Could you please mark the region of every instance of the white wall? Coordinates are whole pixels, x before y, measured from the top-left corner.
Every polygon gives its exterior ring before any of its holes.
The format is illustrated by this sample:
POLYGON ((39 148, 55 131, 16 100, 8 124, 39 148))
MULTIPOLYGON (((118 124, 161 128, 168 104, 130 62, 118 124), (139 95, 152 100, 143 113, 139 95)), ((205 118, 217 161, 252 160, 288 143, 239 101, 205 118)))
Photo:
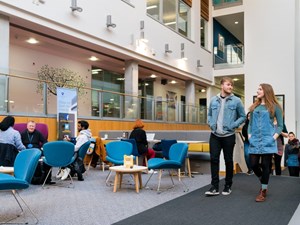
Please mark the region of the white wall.
POLYGON ((268 83, 272 85, 276 94, 285 94, 285 121, 288 131, 295 131, 295 86, 293 85, 295 81, 295 0, 286 1, 278 0, 244 0, 245 18, 244 17, 245 29, 245 64, 244 68, 245 72, 245 103, 246 111, 252 103, 253 98, 260 83, 268 83))
POLYGON ((96 0, 82 1, 78 1, 78 6, 83 8, 83 12, 71 12, 70 6, 72 1, 51 0, 37 6, 30 1, 8 0, 2 0, 0 4, 1 11, 12 15, 16 15, 27 20, 44 26, 76 37, 98 45, 104 47, 126 54, 143 61, 157 64, 161 67, 189 77, 202 77, 204 82, 209 83, 212 79, 212 59, 211 54, 200 47, 200 40, 198 32, 200 32, 199 21, 200 21, 200 10, 199 3, 194 6, 192 13, 193 18, 198 21, 192 24, 192 36, 190 40, 178 34, 172 30, 146 15, 146 1, 136 0, 132 0, 133 7, 119 0, 102 1, 96 0), (139 53, 135 41, 140 35, 140 21, 145 20, 145 35, 149 42, 144 49, 144 53, 139 53), (189 60, 185 62, 180 61, 180 44, 185 43, 185 53, 189 60), (106 15, 112 15, 112 22, 118 25, 113 29, 106 29, 106 15), (165 55, 164 50, 165 43, 168 43, 173 53, 165 55), (195 67, 197 59, 201 59, 201 63, 205 66, 199 70, 195 67), (155 51, 155 55, 151 54, 155 51))
MULTIPOLYGON (((91 78, 90 65, 86 65, 78 62, 73 61, 57 56, 34 51, 30 49, 11 45, 10 48, 10 73, 27 77, 37 79, 37 72, 43 65, 49 65, 49 67, 60 68, 66 68, 78 73, 85 80, 87 87, 91 87, 91 78)), ((15 78, 10 78, 10 86, 11 86, 9 95, 11 100, 15 100, 11 107, 11 112, 22 112, 27 113, 32 112, 39 113, 43 113, 42 99, 43 95, 37 94, 36 88, 37 82, 15 78)), ((78 96, 78 115, 91 116, 91 94, 89 90, 86 90, 86 93, 82 96, 78 96)), ((56 96, 52 95, 49 95, 48 104, 48 113, 52 114, 56 114, 56 96)))

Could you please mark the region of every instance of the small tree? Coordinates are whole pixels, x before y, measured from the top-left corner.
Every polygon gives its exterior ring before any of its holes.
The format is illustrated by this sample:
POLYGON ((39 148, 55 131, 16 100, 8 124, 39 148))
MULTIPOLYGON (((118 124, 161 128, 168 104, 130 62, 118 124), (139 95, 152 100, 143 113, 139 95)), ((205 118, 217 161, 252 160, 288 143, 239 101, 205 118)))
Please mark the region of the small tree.
POLYGON ((47 89, 48 93, 50 93, 54 95, 57 95, 56 89, 57 87, 68 88, 78 88, 78 94, 80 95, 84 94, 84 89, 82 88, 86 86, 86 84, 83 78, 77 73, 65 68, 56 68, 50 67, 47 65, 45 65, 41 67, 41 68, 37 73, 39 80, 40 80, 37 85, 37 93, 43 94, 44 82, 47 82, 47 89))

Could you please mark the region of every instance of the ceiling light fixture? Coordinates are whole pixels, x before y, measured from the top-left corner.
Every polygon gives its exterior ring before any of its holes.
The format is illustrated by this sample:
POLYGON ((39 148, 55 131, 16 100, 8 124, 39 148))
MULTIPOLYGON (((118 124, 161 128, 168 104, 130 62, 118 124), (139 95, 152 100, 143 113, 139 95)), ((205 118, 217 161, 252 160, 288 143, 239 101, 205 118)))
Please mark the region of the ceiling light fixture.
POLYGON ((97 57, 93 56, 92 56, 88 59, 91 61, 95 61, 99 60, 97 57))
POLYGON ((26 40, 26 42, 32 44, 36 44, 40 42, 38 41, 34 38, 28 38, 30 39, 26 40))
POLYGON ((173 80, 169 83, 174 84, 178 83, 174 80, 173 80))
POLYGON ((110 27, 115 28, 116 26, 116 24, 114 23, 112 23, 112 16, 111 15, 107 15, 106 25, 108 29, 110 27))
POLYGON ((147 10, 157 8, 157 5, 150 5, 152 6, 147 6, 146 8, 147 10))
POLYGON ((157 76, 155 74, 151 74, 150 77, 152 78, 156 78, 157 76))

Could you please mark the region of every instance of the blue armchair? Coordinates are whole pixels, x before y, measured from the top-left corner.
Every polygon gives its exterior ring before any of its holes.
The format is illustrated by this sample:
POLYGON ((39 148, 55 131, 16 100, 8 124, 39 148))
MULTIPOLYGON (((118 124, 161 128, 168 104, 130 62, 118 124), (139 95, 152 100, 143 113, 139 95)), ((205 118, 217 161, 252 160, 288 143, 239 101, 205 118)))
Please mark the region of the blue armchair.
MULTIPOLYGON (((28 209, 31 214, 35 219, 36 223, 38 223, 38 219, 31 210, 26 202, 22 199, 17 190, 27 189, 28 188, 38 163, 38 161, 41 155, 41 150, 32 148, 34 149, 22 150, 17 156, 15 160, 14 167, 14 176, 2 173, 0 173, 0 190, 11 190, 13 195, 19 206, 23 215, 24 211, 18 199, 21 199, 23 203, 28 209)), ((6 221, 0 222, 2 225, 21 216, 17 215, 13 218, 7 219, 6 221)), ((24 222, 24 224, 28 224, 28 222, 24 222)), ((5 205, 1 206, 4 207, 5 205)))
POLYGON ((121 139, 121 141, 125 141, 131 143, 133 147, 132 153, 133 157, 134 155, 136 160, 136 165, 139 165, 138 161, 138 157, 142 157, 141 156, 144 158, 146 166, 148 166, 147 157, 146 155, 141 155, 139 154, 137 144, 135 139, 121 139))
MULTIPOLYGON (((69 142, 63 141, 52 141, 54 142, 49 142, 43 145, 44 160, 43 158, 44 162, 45 163, 52 167, 66 167, 73 163, 75 159, 74 152, 74 144, 69 142)), ((44 187, 47 179, 50 174, 52 170, 52 168, 51 168, 48 173, 46 177, 42 187, 44 187)), ((71 181, 71 187, 75 187, 73 185, 73 180, 70 174, 68 176, 70 177, 71 181)))
MULTIPOLYGON (((119 165, 123 165, 124 163, 124 155, 132 155, 133 147, 131 143, 123 141, 114 141, 106 144, 106 154, 107 152, 106 160, 110 162, 114 165, 118 166, 119 165)), ((106 183, 108 186, 108 181, 110 177, 111 173, 111 171, 110 171, 107 176, 106 179, 106 183)))
MULTIPOLYGON (((174 187, 174 182, 170 170, 178 170, 178 177, 179 181, 184 187, 184 191, 188 191, 188 189, 186 185, 182 182, 180 175, 180 169, 184 164, 188 149, 188 145, 185 143, 176 143, 172 145, 171 145, 169 153, 169 159, 157 158, 155 158, 149 159, 148 164, 148 169, 159 170, 159 181, 157 189, 157 192, 160 193, 160 188, 162 173, 163 170, 168 170, 169 172, 170 177, 172 181, 172 187, 174 187)), ((153 174, 153 172, 148 179, 145 185, 146 187, 153 174)))

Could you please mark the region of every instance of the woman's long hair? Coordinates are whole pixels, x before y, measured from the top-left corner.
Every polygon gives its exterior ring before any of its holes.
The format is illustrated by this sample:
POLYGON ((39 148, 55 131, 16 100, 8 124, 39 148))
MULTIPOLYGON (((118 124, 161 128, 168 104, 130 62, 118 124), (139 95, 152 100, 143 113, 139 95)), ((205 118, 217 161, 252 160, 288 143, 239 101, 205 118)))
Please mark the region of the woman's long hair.
POLYGON ((142 129, 144 126, 144 125, 141 119, 137 119, 135 122, 135 126, 134 124, 133 129, 140 128, 142 129))
POLYGON ((0 124, 0 130, 5 131, 10 127, 13 127, 15 122, 15 121, 14 117, 10 116, 8 116, 4 118, 0 124))
MULTIPOLYGON (((263 83, 259 85, 261 86, 261 87, 264 92, 265 105, 267 109, 271 115, 273 117, 275 113, 275 106, 278 106, 282 111, 281 107, 278 102, 276 97, 274 93, 274 91, 271 85, 269 84, 263 83)), ((262 100, 263 99, 257 98, 256 98, 255 102, 250 106, 249 111, 252 112, 253 112, 255 108, 261 104, 262 100)))

